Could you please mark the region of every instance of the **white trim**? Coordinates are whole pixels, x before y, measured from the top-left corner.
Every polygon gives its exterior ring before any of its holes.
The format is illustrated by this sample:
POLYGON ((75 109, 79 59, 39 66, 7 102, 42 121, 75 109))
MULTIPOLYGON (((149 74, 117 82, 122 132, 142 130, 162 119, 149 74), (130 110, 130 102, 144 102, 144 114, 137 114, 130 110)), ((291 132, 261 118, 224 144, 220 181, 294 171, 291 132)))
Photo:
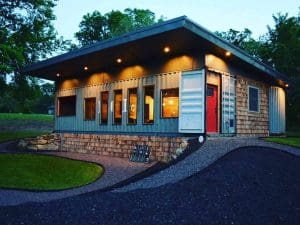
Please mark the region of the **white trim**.
POLYGON ((248 97, 247 98, 248 108, 248 112, 250 112, 259 113, 260 111, 260 88, 255 86, 249 85, 248 86, 247 93, 248 97), (256 89, 258 92, 258 97, 257 99, 258 103, 257 101, 258 105, 258 110, 256 111, 250 110, 250 103, 249 99, 250 97, 249 92, 250 88, 256 89))

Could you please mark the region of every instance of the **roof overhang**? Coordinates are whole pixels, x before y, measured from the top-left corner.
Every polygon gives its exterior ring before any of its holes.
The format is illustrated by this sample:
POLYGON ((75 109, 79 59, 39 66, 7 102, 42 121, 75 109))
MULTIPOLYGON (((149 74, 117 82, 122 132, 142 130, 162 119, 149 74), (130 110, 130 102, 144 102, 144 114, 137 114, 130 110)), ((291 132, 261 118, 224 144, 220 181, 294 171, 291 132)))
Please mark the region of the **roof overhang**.
POLYGON ((100 71, 117 66, 116 58, 123 58, 122 66, 136 64, 143 61, 157 59, 164 54, 162 50, 166 45, 172 47, 172 54, 179 54, 203 49, 207 52, 221 56, 227 51, 231 52, 231 60, 234 62, 258 71, 275 80, 288 81, 288 79, 285 75, 278 72, 269 66, 254 58, 244 51, 222 39, 194 22, 183 16, 145 28, 114 38, 107 40, 76 50, 48 59, 26 67, 21 70, 23 74, 42 78, 50 80, 56 80, 58 73, 65 77, 72 76, 83 73, 83 67, 88 66, 88 72, 100 71))

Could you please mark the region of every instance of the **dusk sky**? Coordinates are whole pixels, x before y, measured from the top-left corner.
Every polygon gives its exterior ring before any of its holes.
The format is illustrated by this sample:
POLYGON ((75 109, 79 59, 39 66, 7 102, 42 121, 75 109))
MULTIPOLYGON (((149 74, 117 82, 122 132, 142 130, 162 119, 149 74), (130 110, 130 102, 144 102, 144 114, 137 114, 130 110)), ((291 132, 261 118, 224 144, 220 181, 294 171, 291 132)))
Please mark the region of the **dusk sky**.
POLYGON ((148 9, 154 12, 158 18, 163 15, 166 19, 170 19, 184 15, 211 31, 226 31, 231 28, 238 30, 242 30, 247 27, 252 31, 255 38, 267 32, 267 25, 274 26, 272 15, 278 12, 287 13, 291 16, 296 16, 299 12, 300 3, 299 0, 254 0, 250 1, 236 0, 183 0, 179 1, 165 0, 128 0, 124 1, 112 0, 59 0, 55 9, 55 14, 57 18, 55 25, 59 35, 63 36, 67 39, 74 39, 74 33, 79 30, 79 24, 85 14, 97 10, 104 14, 113 10, 119 10, 123 11, 126 8, 131 8, 148 9))

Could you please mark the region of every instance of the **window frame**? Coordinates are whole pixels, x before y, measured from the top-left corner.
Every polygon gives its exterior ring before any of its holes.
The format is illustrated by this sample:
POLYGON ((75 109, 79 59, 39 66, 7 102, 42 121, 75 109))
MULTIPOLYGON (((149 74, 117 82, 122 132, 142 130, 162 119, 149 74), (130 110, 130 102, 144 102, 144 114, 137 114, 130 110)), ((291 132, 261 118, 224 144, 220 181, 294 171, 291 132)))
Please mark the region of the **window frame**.
POLYGON ((112 124, 115 125, 122 125, 123 115, 123 90, 121 89, 117 89, 113 91, 113 116, 112 120, 113 118, 112 124), (115 116, 116 106, 115 108, 116 104, 116 93, 119 92, 120 90, 121 96, 121 108, 120 106, 121 113, 121 117, 120 119, 121 121, 117 123, 115 121, 115 116))
POLYGON ((57 105, 56 113, 56 117, 72 117, 76 116, 77 100, 77 96, 75 95, 70 95, 68 96, 59 96, 57 97, 57 101, 56 105, 57 105), (71 98, 69 97, 74 97, 75 99, 74 110, 74 114, 66 115, 62 115, 60 111, 61 106, 60 99, 65 98, 71 98))
POLYGON ((161 89, 160 94, 160 118, 163 119, 174 119, 179 118, 179 88, 168 88, 164 89, 161 89), (178 112, 178 116, 168 117, 164 117, 163 114, 163 91, 167 91, 168 90, 178 90, 178 109, 177 107, 178 112))
POLYGON ((155 123, 155 86, 154 84, 152 85, 147 85, 143 86, 143 92, 142 107, 142 114, 143 125, 154 125, 155 123), (146 123, 145 120, 145 100, 146 96, 145 93, 145 89, 149 87, 153 87, 153 103, 154 101, 153 106, 153 122, 151 123, 146 123))
POLYGON ((257 113, 261 112, 260 111, 260 88, 256 86, 248 85, 248 100, 247 98, 248 102, 248 112, 257 113), (253 110, 250 110, 250 88, 258 90, 257 91, 257 111, 253 110))
POLYGON ((96 119, 96 112, 97 106, 96 97, 87 97, 85 98, 84 99, 84 120, 87 121, 95 121, 96 119), (91 100, 92 98, 94 101, 94 106, 95 104, 94 109, 94 118, 88 119, 87 117, 86 110, 87 110, 86 106, 86 102, 87 100, 91 100))
POLYGON ((109 108, 110 104, 109 99, 109 91, 102 91, 100 92, 99 111, 99 125, 108 125, 109 121, 109 108), (106 112, 107 116, 107 121, 105 122, 102 121, 102 112, 103 102, 103 98, 102 94, 104 93, 107 93, 107 114, 106 112))
POLYGON ((127 101, 127 106, 126 104, 127 110, 127 125, 137 125, 138 121, 138 114, 139 100, 138 87, 131 87, 133 88, 128 88, 127 93, 128 98, 127 101), (130 90, 134 90, 135 88, 136 92, 136 121, 135 123, 131 123, 129 122, 130 106, 130 90))

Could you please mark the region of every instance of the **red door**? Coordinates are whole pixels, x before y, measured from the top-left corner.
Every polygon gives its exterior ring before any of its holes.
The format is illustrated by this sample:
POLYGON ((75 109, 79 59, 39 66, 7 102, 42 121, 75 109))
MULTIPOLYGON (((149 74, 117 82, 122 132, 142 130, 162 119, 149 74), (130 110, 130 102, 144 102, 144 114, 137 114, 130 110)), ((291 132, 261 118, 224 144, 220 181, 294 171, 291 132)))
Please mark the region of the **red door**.
POLYGON ((207 103, 206 118, 206 122, 207 132, 218 132, 218 91, 217 86, 213 85, 207 85, 207 103))

